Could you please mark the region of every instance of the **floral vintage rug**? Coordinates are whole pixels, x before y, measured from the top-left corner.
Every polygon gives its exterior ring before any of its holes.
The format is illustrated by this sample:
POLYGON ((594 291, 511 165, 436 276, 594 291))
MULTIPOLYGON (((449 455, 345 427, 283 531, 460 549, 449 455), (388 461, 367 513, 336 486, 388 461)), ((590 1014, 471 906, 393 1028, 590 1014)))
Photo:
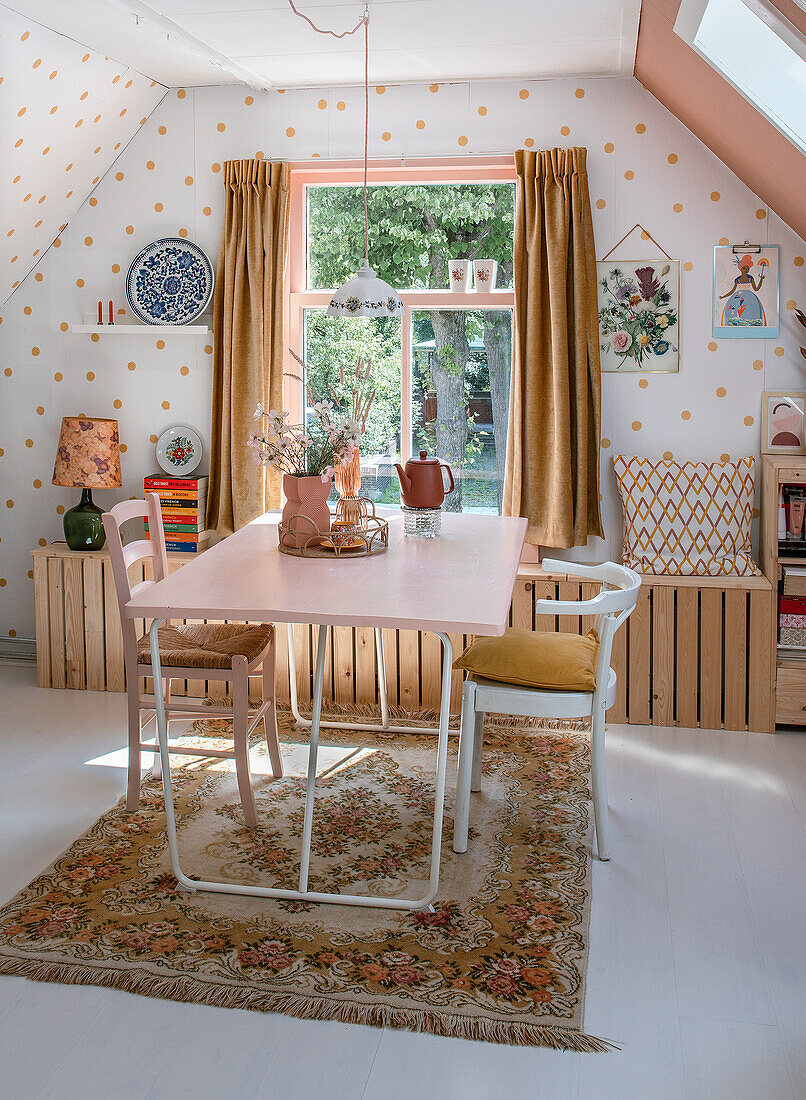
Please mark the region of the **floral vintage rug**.
MULTIPOLYGON (((457 743, 451 739, 440 889, 433 912, 412 913, 177 891, 167 855, 161 783, 146 778, 139 812, 128 814, 122 800, 0 912, 0 972, 46 981, 100 985, 176 1000, 424 1031, 447 1036, 586 1051, 604 1051, 610 1044, 582 1033, 590 896, 589 754, 587 735, 574 729, 541 730, 512 719, 489 720, 485 741, 483 791, 473 796, 469 852, 456 856, 450 847, 457 743)), ((322 731, 310 888, 423 896, 428 874, 436 742, 435 736, 322 731)), ((295 888, 303 813, 307 737, 281 715, 285 778, 273 780, 263 739, 253 741, 252 758, 260 827, 243 827, 232 760, 173 757, 183 869, 192 876, 295 888)), ((220 745, 223 719, 198 722, 194 738, 220 745)))

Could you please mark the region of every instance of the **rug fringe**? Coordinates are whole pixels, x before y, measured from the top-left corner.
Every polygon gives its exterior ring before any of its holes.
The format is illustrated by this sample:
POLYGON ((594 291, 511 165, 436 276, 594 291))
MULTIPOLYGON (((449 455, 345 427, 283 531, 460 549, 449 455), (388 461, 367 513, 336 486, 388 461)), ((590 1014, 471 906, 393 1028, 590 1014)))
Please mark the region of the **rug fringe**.
POLYGON ((136 994, 186 1003, 203 1003, 209 1006, 281 1013, 303 1019, 327 1020, 428 1033, 446 1037, 523 1046, 539 1046, 579 1053, 602 1053, 622 1049, 615 1043, 566 1028, 474 1018, 451 1014, 399 1009, 383 1004, 372 1005, 330 1000, 314 996, 293 996, 227 985, 212 986, 188 976, 169 978, 138 971, 94 967, 0 955, 0 973, 42 982, 91 985, 112 988, 136 994))

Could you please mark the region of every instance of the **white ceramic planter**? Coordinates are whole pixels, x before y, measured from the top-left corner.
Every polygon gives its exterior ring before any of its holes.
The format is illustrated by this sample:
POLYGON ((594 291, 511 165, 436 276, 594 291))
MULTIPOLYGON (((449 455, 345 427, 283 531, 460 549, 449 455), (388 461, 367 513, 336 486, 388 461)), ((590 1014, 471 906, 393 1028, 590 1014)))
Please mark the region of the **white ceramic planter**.
POLYGON ((498 263, 494 260, 488 259, 479 259, 474 261, 474 290, 485 292, 495 289, 498 263))
POLYGON ((463 259, 455 259, 449 261, 449 283, 451 291, 456 292, 466 292, 469 288, 472 269, 470 261, 463 259))

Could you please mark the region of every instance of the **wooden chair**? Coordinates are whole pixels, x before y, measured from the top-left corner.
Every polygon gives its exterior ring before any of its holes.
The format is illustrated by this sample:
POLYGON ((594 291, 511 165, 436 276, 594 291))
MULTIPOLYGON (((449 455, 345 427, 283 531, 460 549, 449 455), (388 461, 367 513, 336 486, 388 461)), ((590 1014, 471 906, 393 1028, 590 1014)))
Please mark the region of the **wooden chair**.
MULTIPOLYGON (((159 629, 160 656, 163 673, 163 692, 168 722, 197 717, 233 716, 234 750, 172 746, 169 751, 184 755, 234 759, 245 824, 253 827, 257 822, 248 755, 248 738, 260 720, 264 720, 267 745, 274 777, 283 776, 276 721, 274 673, 274 626, 270 624, 205 624, 173 626, 167 623, 159 629), (232 681, 233 706, 208 706, 201 703, 171 702, 170 686, 172 678, 232 681), (258 709, 250 713, 248 703, 248 676, 257 669, 262 669, 263 701, 258 709)), ((123 501, 103 515, 122 623, 128 709, 129 756, 128 763, 127 810, 137 810, 140 800, 141 752, 154 752, 154 775, 159 775, 159 745, 143 743, 142 713, 148 714, 146 724, 156 718, 155 695, 140 695, 140 678, 151 675, 151 658, 148 633, 138 640, 133 620, 123 616, 123 607, 135 592, 169 575, 163 525, 158 494, 149 493, 146 500, 123 501), (120 529, 125 522, 135 519, 147 519, 151 537, 123 545, 120 529), (130 586, 128 568, 145 558, 151 561, 153 578, 130 586)))
POLYGON ((609 562, 594 566, 547 559, 541 562, 546 571, 565 574, 601 584, 601 591, 589 601, 535 600, 535 613, 569 616, 595 616, 595 626, 599 639, 595 690, 591 692, 545 690, 507 684, 469 675, 463 686, 457 790, 453 849, 457 852, 466 852, 471 791, 480 791, 484 717, 487 712, 528 717, 570 719, 591 717, 591 764, 595 829, 598 855, 601 860, 609 860, 609 831, 605 766, 605 713, 615 700, 616 676, 610 665, 613 638, 618 628, 629 616, 635 607, 641 582, 639 574, 626 567, 609 562))

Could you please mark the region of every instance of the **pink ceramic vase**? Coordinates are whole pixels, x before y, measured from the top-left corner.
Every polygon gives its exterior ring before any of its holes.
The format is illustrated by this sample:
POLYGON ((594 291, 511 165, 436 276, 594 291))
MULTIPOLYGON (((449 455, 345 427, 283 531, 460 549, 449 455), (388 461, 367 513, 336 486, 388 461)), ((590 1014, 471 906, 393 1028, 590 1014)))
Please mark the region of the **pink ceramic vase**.
POLYGON ((311 538, 317 531, 326 533, 330 531, 330 513, 327 501, 331 488, 331 478, 323 481, 320 475, 300 477, 284 474, 283 479, 283 488, 286 500, 282 515, 283 525, 286 529, 285 544, 298 548, 306 546, 318 545, 321 540, 311 538))

